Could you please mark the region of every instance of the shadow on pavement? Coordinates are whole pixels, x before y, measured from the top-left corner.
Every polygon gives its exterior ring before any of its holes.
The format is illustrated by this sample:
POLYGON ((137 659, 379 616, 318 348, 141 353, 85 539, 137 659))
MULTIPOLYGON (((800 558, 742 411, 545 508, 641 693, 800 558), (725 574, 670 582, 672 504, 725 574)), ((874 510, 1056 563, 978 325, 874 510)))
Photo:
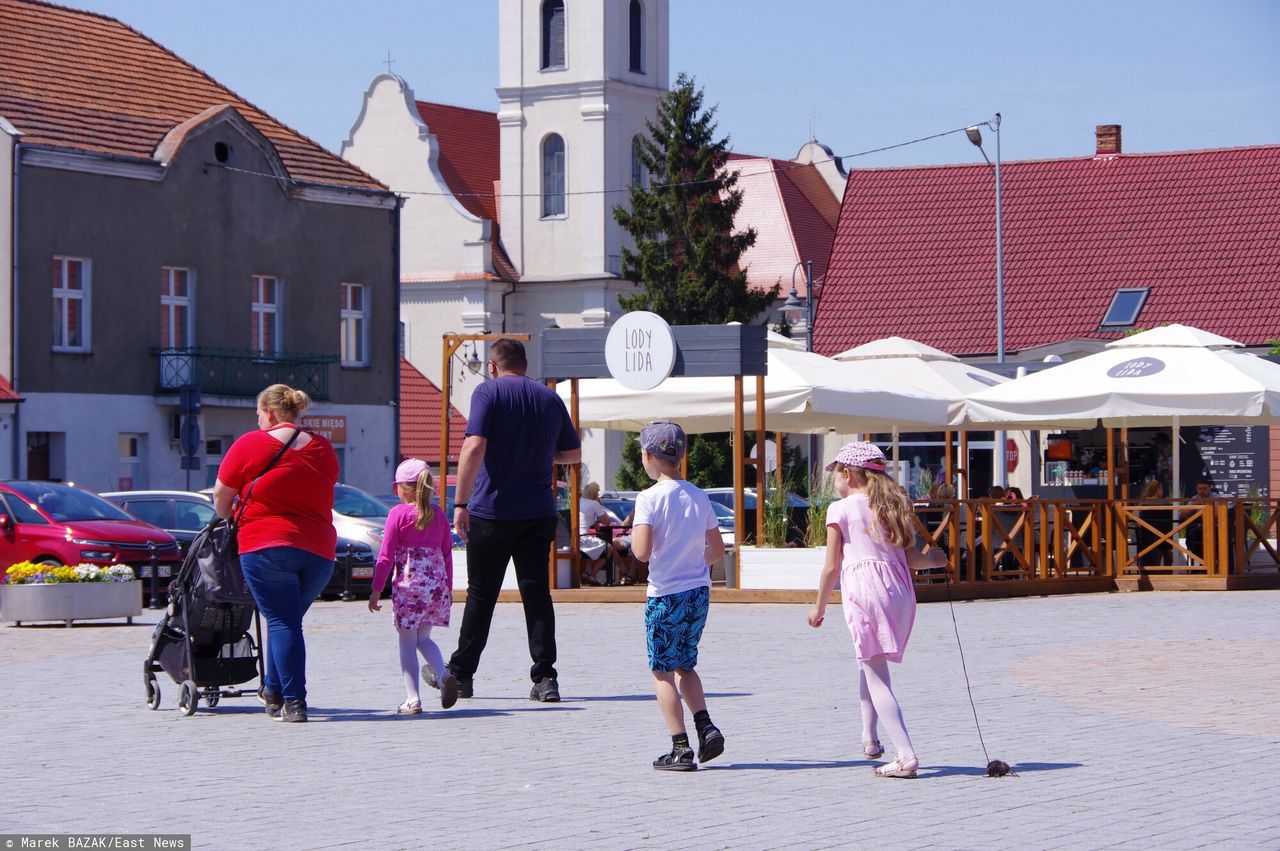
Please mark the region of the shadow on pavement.
POLYGON ((760 763, 735 763, 713 766, 699 764, 699 770, 764 770, 781 771, 860 767, 870 766, 876 764, 869 760, 850 760, 846 761, 823 761, 760 763))
MULTIPOLYGON (((931 777, 960 776, 986 777, 986 771, 984 767, 976 766, 935 766, 926 764, 920 767, 920 778, 931 777)), ((1017 774, 1083 767, 1083 763, 1017 763, 1012 765, 1013 772, 1017 774)))

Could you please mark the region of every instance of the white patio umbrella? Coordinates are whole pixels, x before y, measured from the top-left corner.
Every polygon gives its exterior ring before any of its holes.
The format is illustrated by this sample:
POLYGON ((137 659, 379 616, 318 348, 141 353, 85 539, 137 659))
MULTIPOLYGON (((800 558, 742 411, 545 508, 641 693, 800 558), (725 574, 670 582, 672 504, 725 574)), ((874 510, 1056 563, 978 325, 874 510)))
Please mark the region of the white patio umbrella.
MULTIPOLYGON (((1196 328, 1174 324, 1108 343, 1107 350, 976 393, 968 399, 967 416, 971 422, 1018 428, 1091 428, 1100 422, 1107 427, 1173 426, 1175 436, 1180 425, 1280 424, 1280 365, 1238 349, 1243 344, 1196 328)), ((1175 469, 1175 492, 1179 485, 1175 469)))
MULTIPOLYGON (((926 431, 946 428, 955 412, 947 400, 935 398, 924 388, 874 370, 852 370, 823 356, 771 344, 768 350, 768 372, 765 382, 765 410, 768 430, 796 433, 836 431, 889 431, 897 425, 904 431, 926 431)), ((584 379, 579 382, 579 418, 581 426, 635 431, 654 418, 678 421, 688 433, 728 431, 733 428, 733 377, 673 377, 650 391, 633 391, 610 379, 584 379)), ((744 379, 744 409, 749 427, 755 412, 755 381, 751 376, 744 379)), ((568 401, 570 393, 569 382, 561 382, 556 389, 568 401)))
MULTIPOLYGON (((1008 381, 1003 376, 965 363, 946 352, 916 341, 894 335, 849 349, 834 356, 832 360, 874 370, 882 379, 905 382, 924 388, 928 393, 947 402, 949 423, 958 424, 963 420, 966 397, 972 394, 1008 381)), ((895 464, 899 461, 898 433, 907 429, 893 429, 892 453, 895 464)))

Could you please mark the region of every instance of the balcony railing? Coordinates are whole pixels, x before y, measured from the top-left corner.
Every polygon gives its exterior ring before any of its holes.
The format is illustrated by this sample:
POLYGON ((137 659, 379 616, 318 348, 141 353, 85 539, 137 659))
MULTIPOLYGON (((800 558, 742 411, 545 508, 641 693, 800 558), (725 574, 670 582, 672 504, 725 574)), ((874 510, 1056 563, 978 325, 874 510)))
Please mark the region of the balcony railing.
POLYGON ((185 385, 197 385, 205 395, 240 397, 253 397, 270 384, 282 383, 304 391, 315 400, 330 399, 329 384, 330 366, 339 361, 339 355, 290 353, 263 354, 245 350, 197 348, 152 349, 159 359, 159 386, 162 391, 175 391, 185 385))

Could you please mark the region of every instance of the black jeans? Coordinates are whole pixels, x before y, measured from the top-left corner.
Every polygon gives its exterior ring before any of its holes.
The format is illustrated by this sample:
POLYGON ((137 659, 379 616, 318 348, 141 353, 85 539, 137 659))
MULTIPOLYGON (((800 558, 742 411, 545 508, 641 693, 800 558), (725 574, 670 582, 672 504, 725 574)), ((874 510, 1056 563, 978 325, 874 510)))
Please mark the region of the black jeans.
POLYGON ((535 681, 556 675, 555 617, 548 581, 549 553, 556 532, 557 518, 553 517, 506 521, 472 517, 467 545, 468 589, 457 649, 447 666, 460 680, 473 678, 488 639, 492 617, 508 562, 513 560, 524 610, 530 655, 532 659, 531 678, 535 681))

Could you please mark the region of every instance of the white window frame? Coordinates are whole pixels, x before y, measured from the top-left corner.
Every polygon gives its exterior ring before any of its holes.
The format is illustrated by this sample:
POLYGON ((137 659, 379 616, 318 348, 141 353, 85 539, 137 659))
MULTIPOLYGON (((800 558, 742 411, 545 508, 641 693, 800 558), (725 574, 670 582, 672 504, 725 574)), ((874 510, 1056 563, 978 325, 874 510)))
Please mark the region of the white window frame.
POLYGON ((342 357, 340 365, 344 367, 367 367, 369 363, 369 344, 368 340, 369 312, 369 288, 362 284, 343 282, 340 286, 340 350, 342 357), (353 359, 347 358, 348 327, 352 324, 356 325, 355 334, 357 357, 353 359), (348 293, 359 289, 361 307, 357 309, 349 306, 348 293))
POLYGON ((54 300, 54 326, 52 330, 53 352, 87 353, 92 351, 91 338, 91 270, 92 264, 89 258, 55 255, 52 260, 59 264, 58 275, 58 283, 52 287, 52 296, 54 300), (65 341, 68 337, 67 316, 66 311, 57 309, 57 301, 61 297, 65 306, 68 300, 80 301, 81 345, 73 346, 56 343, 59 338, 65 341), (67 271, 70 263, 79 263, 81 267, 80 279, 81 285, 80 289, 71 289, 66 286, 68 278, 67 271))
POLYGON ((169 333, 170 344, 167 348, 181 349, 190 348, 195 345, 194 332, 195 328, 194 315, 195 304, 194 300, 195 274, 194 270, 187 267, 173 266, 163 266, 161 299, 162 313, 162 339, 167 324, 169 333), (182 327, 184 343, 179 346, 172 345, 176 328, 174 314, 175 308, 185 308, 186 320, 182 327), (173 295, 175 275, 178 271, 186 274, 186 296, 173 295))
POLYGON ((255 355, 274 355, 282 351, 281 330, 281 311, 283 296, 283 280, 271 275, 254 275, 252 277, 253 291, 253 301, 251 305, 252 325, 250 331, 250 347, 255 355), (271 337, 273 348, 268 351, 253 347, 255 331, 260 341, 264 322, 271 322, 271 337), (264 291, 262 285, 268 281, 272 282, 274 299, 270 302, 263 301, 264 291))

